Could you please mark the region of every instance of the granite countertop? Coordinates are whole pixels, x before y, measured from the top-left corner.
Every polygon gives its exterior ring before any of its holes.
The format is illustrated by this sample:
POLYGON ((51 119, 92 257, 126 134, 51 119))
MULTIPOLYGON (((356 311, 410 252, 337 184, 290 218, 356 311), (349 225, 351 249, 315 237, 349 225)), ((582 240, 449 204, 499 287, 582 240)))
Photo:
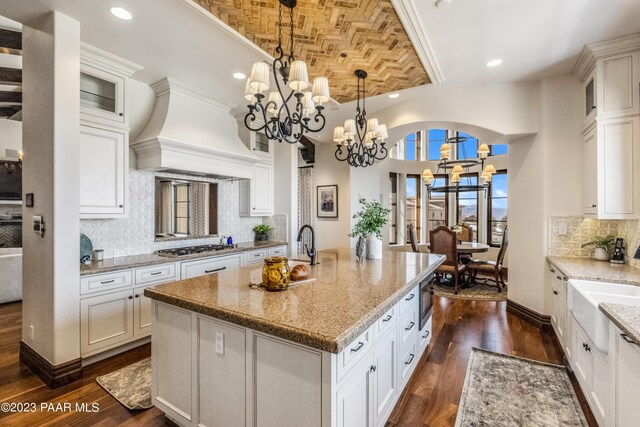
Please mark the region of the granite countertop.
POLYGON ((578 258, 568 257, 548 256, 547 259, 559 268, 564 275, 570 278, 576 279, 591 280, 640 286, 640 269, 631 266, 627 264, 612 264, 608 262, 595 260, 588 258, 578 258))
POLYGON ((599 304, 599 308, 607 317, 636 343, 640 344, 640 306, 635 306, 618 304, 604 303, 599 304))
POLYGON ((345 249, 322 250, 318 254, 318 265, 311 267, 311 276, 317 278, 315 282, 298 285, 283 292, 269 292, 249 287, 249 283, 260 280, 262 266, 251 266, 147 288, 144 295, 153 299, 253 329, 325 351, 337 353, 364 331, 438 266, 444 261, 444 256, 424 254, 385 251, 381 260, 356 261, 355 250, 345 249))
POLYGON ((258 249, 287 245, 287 242, 267 241, 239 243, 236 247, 213 252, 207 252, 174 258, 170 257, 160 256, 155 253, 119 257, 106 259, 102 261, 94 261, 87 265, 80 265, 80 276, 103 273, 133 268, 137 268, 159 264, 177 262, 226 255, 258 249))

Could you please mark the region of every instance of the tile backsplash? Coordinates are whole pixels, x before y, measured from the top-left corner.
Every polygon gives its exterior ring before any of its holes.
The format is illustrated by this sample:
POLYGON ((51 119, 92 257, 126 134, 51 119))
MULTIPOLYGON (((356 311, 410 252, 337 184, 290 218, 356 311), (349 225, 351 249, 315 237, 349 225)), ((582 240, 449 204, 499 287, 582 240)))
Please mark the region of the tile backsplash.
POLYGON ((583 243, 590 241, 595 236, 605 236, 611 234, 624 239, 626 248, 627 262, 636 267, 640 267, 640 260, 633 259, 633 255, 640 244, 640 220, 598 220, 576 216, 550 216, 548 232, 548 255, 576 257, 591 257, 591 249, 585 249, 581 247, 583 243), (567 235, 560 235, 560 227, 566 224, 567 235))
MULTIPOLYGON (((130 170, 130 186, 128 218, 118 219, 86 219, 80 221, 80 232, 85 234, 92 240, 94 248, 104 249, 106 258, 154 252, 160 249, 218 243, 219 237, 173 241, 155 242, 154 215, 155 208, 154 189, 156 176, 187 179, 195 179, 185 175, 169 174, 130 170)), ((235 243, 251 241, 254 239, 253 227, 263 222, 262 218, 239 217, 239 184, 237 180, 233 181, 209 179, 197 177, 199 181, 218 182, 218 233, 227 236, 231 235, 235 243)))

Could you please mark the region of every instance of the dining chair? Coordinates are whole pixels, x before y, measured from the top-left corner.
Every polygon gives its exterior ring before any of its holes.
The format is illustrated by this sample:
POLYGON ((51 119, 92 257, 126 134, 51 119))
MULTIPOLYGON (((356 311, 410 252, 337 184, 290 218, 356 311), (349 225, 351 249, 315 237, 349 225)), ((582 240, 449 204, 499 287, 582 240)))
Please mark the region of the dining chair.
POLYGON ((441 280, 443 275, 448 274, 452 275, 454 280, 454 293, 458 295, 458 286, 461 281, 462 276, 467 269, 466 265, 459 262, 457 250, 457 237, 455 232, 444 226, 440 226, 435 229, 430 231, 430 252, 434 254, 443 254, 446 258, 444 263, 435 270, 437 285, 443 284, 441 280))
POLYGON ((502 275, 504 267, 504 259, 508 245, 508 227, 505 227, 502 238, 501 244, 496 261, 492 261, 474 260, 467 264, 469 271, 469 281, 472 282, 476 280, 476 276, 480 272, 487 274, 492 275, 494 279, 486 278, 485 281, 495 281, 499 293, 508 286, 502 275))
POLYGON ((459 240, 463 242, 471 242, 472 240, 472 231, 470 227, 466 225, 462 224, 460 226, 462 230, 458 233, 457 234, 459 240))
POLYGON ((417 253, 421 252, 420 251, 418 247, 417 240, 416 230, 414 224, 409 224, 407 227, 407 235, 410 245, 411 243, 412 252, 417 253))

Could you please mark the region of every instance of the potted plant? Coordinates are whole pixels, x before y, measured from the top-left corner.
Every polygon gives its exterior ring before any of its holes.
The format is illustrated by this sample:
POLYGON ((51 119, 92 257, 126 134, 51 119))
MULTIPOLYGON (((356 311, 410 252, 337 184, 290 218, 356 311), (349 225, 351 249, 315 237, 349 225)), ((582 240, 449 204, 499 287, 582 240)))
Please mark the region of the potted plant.
POLYGON ((255 233, 255 240, 258 241, 267 241, 268 239, 268 234, 272 229, 273 228, 265 224, 261 224, 254 227, 253 230, 255 233))
POLYGON ((366 257, 369 259, 382 259, 382 240, 381 229, 388 221, 388 215, 390 210, 382 207, 380 203, 374 200, 369 201, 360 197, 359 202, 363 208, 352 217, 357 220, 349 236, 366 239, 366 257))
POLYGON ((594 248, 593 259, 605 261, 609 260, 609 254, 611 249, 614 244, 616 239, 614 235, 608 235, 606 236, 594 236, 592 240, 583 244, 581 248, 594 248))

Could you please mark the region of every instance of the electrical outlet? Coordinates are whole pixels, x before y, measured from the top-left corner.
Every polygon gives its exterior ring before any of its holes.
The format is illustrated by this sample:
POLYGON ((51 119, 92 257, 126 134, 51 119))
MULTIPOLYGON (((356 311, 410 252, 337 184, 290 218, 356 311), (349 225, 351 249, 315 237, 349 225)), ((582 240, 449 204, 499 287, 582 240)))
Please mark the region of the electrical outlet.
POLYGON ((216 332, 216 344, 215 342, 216 348, 216 353, 219 354, 224 355, 224 333, 217 331, 216 332))
POLYGON ((559 229, 558 234, 563 236, 568 234, 567 223, 565 222, 560 222, 559 225, 559 229))
POLYGON ((29 337, 32 342, 34 339, 34 329, 33 325, 30 325, 29 328, 29 337))

